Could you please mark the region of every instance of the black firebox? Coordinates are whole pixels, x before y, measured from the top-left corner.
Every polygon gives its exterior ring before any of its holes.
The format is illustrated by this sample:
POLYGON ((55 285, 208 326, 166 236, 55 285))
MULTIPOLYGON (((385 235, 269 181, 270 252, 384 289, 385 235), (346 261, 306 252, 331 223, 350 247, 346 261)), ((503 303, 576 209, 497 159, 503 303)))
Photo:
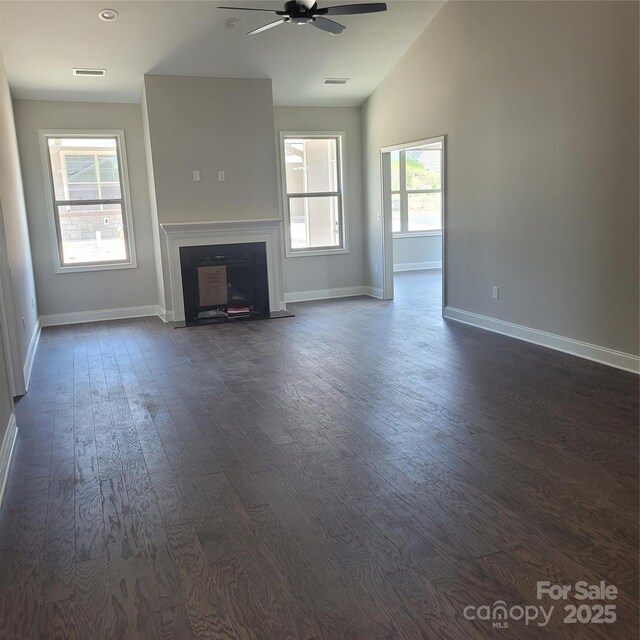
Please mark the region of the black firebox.
POLYGON ((269 318, 269 295, 267 269, 266 246, 264 242, 180 247, 180 256, 186 325, 207 324, 253 319, 269 318))

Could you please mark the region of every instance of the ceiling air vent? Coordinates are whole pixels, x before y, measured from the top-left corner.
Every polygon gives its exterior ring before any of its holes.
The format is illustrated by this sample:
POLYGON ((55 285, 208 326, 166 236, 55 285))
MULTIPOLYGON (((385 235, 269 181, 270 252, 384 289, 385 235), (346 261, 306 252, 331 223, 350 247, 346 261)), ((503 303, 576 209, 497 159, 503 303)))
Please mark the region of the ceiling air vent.
POLYGON ((73 68, 73 75, 76 76, 104 77, 106 76, 106 69, 79 68, 73 68))
POLYGON ((344 85, 348 82, 349 78, 327 78, 325 79, 324 80, 324 84, 327 85, 344 85))

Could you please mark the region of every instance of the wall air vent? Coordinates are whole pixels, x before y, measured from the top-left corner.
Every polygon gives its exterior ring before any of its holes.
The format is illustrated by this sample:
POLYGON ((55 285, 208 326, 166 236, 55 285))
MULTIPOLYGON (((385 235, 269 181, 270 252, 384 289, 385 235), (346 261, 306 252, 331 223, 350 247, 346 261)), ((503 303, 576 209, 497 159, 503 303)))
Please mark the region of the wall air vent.
POLYGON ((349 78, 327 78, 325 79, 324 80, 324 84, 327 85, 344 85, 348 82, 349 78))
POLYGON ((106 77, 106 69, 79 68, 73 68, 73 75, 76 76, 102 77, 106 77))

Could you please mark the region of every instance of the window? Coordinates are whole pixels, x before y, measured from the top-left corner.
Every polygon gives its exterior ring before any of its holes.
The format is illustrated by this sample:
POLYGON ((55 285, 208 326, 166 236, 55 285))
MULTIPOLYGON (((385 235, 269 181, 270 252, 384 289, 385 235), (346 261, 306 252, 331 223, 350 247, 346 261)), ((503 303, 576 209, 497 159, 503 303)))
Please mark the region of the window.
POLYGON ((124 154, 124 138, 122 132, 48 132, 41 132, 46 178, 50 200, 56 272, 124 268, 136 267, 124 154))
POLYGON ((391 173, 392 232, 397 235, 442 233, 442 172, 443 142, 439 141, 412 148, 397 150, 390 152, 391 173))
POLYGON ((286 231, 288 256, 338 253, 347 251, 344 217, 342 162, 343 134, 282 134, 282 157, 285 207, 287 227, 286 231))

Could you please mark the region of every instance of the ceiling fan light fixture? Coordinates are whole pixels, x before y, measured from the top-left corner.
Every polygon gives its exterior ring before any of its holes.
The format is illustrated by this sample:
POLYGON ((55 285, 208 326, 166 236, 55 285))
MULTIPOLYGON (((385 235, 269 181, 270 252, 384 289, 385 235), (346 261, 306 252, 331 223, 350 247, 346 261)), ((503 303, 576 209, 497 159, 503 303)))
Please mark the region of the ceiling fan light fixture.
POLYGON ((112 22, 118 19, 120 13, 114 9, 106 8, 98 11, 98 17, 103 21, 108 22, 112 22))

